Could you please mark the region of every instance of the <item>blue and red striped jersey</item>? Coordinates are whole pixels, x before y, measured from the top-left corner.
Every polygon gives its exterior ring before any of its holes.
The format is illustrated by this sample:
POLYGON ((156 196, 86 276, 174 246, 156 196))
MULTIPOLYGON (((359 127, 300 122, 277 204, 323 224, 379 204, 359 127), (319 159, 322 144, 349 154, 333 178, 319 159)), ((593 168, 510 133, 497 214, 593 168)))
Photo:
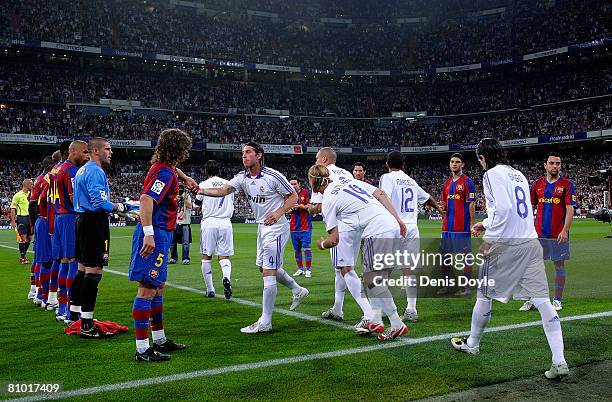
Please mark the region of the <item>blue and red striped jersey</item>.
POLYGON ((442 200, 446 205, 446 212, 443 219, 442 232, 452 232, 469 233, 471 229, 470 224, 470 219, 469 204, 475 201, 475 188, 473 180, 463 173, 460 178, 454 181, 452 177, 445 182, 442 191, 442 200))
POLYGON ((142 193, 151 197, 154 201, 152 221, 153 226, 168 230, 175 230, 177 218, 179 187, 176 169, 166 164, 156 163, 152 165, 146 177, 143 188, 142 193))
MULTIPOLYGON (((290 231, 293 232, 309 231, 312 230, 312 219, 310 213, 306 210, 296 210, 291 213, 290 226, 290 231)), ((310 203, 310 193, 307 189, 303 188, 298 194, 298 205, 306 205, 310 203)))
POLYGON ((535 227, 539 238, 557 238, 560 233, 564 228, 567 206, 576 206, 576 197, 573 183, 569 179, 562 177, 552 183, 548 182, 546 177, 541 177, 534 182, 531 188, 531 199, 532 205, 537 206, 535 222, 535 227))
MULTIPOLYGON (((42 189, 45 182, 45 175, 43 174, 39 176, 38 176, 35 181, 30 194, 30 201, 35 201, 36 203, 36 214, 41 216, 41 212, 40 207, 38 202, 41 195, 42 189)), ((46 210, 45 213, 46 215, 46 210)))
POLYGON ((61 161, 56 164, 51 170, 48 175, 49 179, 49 186, 47 192, 47 197, 48 201, 47 206, 47 214, 49 225, 49 234, 54 234, 54 220, 56 208, 56 203, 59 202, 58 199, 57 190, 55 180, 57 174, 61 166, 65 162, 61 161))
POLYGON ((74 178, 78 170, 77 166, 73 164, 70 160, 66 160, 61 166, 55 177, 55 181, 57 192, 58 201, 55 206, 55 214, 66 214, 75 212, 74 208, 73 199, 74 178))

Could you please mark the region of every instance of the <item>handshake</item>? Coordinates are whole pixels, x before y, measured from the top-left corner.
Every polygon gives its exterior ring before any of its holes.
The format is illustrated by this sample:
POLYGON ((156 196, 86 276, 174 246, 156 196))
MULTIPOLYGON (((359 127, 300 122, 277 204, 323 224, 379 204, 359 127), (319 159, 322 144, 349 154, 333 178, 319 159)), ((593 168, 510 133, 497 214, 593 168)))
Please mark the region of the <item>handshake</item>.
POLYGON ((134 221, 140 218, 140 214, 139 201, 130 201, 127 198, 126 201, 117 203, 116 205, 115 218, 122 217, 130 221, 134 221))

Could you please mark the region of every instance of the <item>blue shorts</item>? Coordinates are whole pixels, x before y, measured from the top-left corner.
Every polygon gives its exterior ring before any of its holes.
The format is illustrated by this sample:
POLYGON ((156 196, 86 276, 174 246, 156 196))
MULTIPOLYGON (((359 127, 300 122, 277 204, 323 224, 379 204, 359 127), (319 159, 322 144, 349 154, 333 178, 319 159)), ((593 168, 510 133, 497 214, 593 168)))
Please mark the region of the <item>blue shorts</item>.
POLYGON ((440 250, 443 253, 459 254, 472 253, 471 233, 442 232, 442 237, 440 250))
POLYGON ((543 260, 550 260, 554 262, 559 262, 569 260, 570 256, 570 245, 569 238, 567 242, 560 243, 555 239, 539 239, 543 249, 543 260))
POLYGON ((291 238, 294 250, 297 250, 303 248, 311 248, 312 231, 303 231, 299 232, 291 232, 291 238))
POLYGON ((52 258, 51 242, 51 238, 48 232, 49 231, 49 227, 47 219, 39 217, 35 224, 34 251, 34 261, 37 263, 44 263, 51 262, 52 258))
POLYGON ((76 214, 55 214, 54 233, 54 246, 53 251, 54 253, 53 258, 75 258, 75 245, 76 237, 75 233, 76 229, 76 214))
POLYGON ((132 251, 129 272, 129 280, 143 282, 159 287, 167 280, 167 268, 170 250, 173 238, 173 231, 167 231, 156 227, 154 233, 155 247, 149 258, 143 258, 139 253, 143 243, 144 235, 142 226, 139 222, 135 229, 132 240, 132 251))

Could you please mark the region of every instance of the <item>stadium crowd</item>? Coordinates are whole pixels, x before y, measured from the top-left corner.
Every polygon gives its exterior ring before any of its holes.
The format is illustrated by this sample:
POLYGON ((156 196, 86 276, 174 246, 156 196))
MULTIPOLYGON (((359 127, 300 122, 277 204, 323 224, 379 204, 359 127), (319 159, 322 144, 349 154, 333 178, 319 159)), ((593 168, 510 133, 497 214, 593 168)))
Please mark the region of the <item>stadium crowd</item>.
MULTIPOLYGON (((386 15, 390 22, 350 24, 331 24, 298 18, 277 20, 250 18, 248 14, 222 11, 208 15, 196 12, 196 8, 180 6, 157 1, 131 2, 112 0, 75 2, 68 0, 57 0, 51 8, 45 0, 25 0, 0 8, 0 37, 10 39, 29 39, 114 48, 130 51, 152 52, 217 59, 322 68, 396 69, 416 66, 420 67, 454 65, 491 60, 502 60, 514 56, 607 37, 610 5, 606 0, 547 2, 516 1, 508 5, 504 12, 483 19, 472 16, 441 13, 450 5, 436 9, 428 3, 421 9, 430 10, 427 24, 395 24, 391 15, 386 15)), ((358 10, 364 2, 347 2, 358 10)), ((367 8, 377 8, 377 3, 367 8)))
POLYGON ((612 94, 612 64, 586 64, 579 67, 569 66, 560 70, 541 69, 534 71, 523 71, 491 73, 485 79, 476 73, 462 81, 446 81, 444 76, 423 77, 424 82, 405 84, 384 81, 371 84, 357 82, 341 85, 332 82, 326 85, 303 82, 289 82, 283 85, 275 84, 213 81, 184 74, 139 74, 135 73, 83 71, 50 65, 32 64, 25 65, 2 63, 0 67, 0 100, 54 103, 64 105, 69 102, 97 103, 103 98, 140 101, 143 107, 190 111, 225 112, 232 108, 244 113, 255 113, 259 108, 287 110, 293 115, 321 116, 328 114, 345 117, 389 117, 394 112, 425 111, 430 115, 443 115, 529 107, 535 105, 612 94))
MULTIPOLYGON (((589 186, 587 178, 599 169, 604 169, 612 165, 612 154, 608 151, 589 152, 588 155, 576 153, 566 155, 562 152, 562 173, 574 181, 579 208, 594 209, 602 205, 603 195, 598 188, 589 186)), ((114 159, 109 170, 109 179, 112 197, 117 201, 127 197, 133 200, 138 200, 143 180, 150 163, 144 160, 120 161, 114 159)), ((40 172, 39 162, 21 158, 4 158, 0 170, 0 205, 2 209, 2 216, 6 219, 12 194, 20 189, 22 180, 28 177, 35 178, 40 172)), ((419 183, 421 187, 439 200, 442 185, 449 175, 448 161, 436 156, 435 163, 421 157, 407 155, 406 160, 406 167, 409 174, 419 183)), ((514 152, 512 159, 513 166, 522 171, 531 182, 543 175, 543 161, 540 156, 524 155, 514 152)), ((307 168, 314 162, 314 157, 294 159, 291 164, 271 164, 289 178, 296 177, 301 178, 303 186, 308 187, 306 177, 307 168)), ((464 172, 474 179, 477 192, 477 210, 483 210, 484 198, 482 191, 482 173, 475 160, 468 159, 464 172)), ((366 161, 366 178, 374 185, 378 185, 378 180, 385 171, 384 161, 380 161, 366 161)), ((251 210, 245 197, 240 192, 235 199, 235 217, 247 217, 251 215, 251 210)), ((229 179, 242 169, 240 161, 230 162, 226 161, 221 163, 221 176, 229 179)), ((204 180, 202 164, 187 163, 180 167, 185 173, 199 181, 204 180)), ((338 165, 351 171, 351 166, 339 162, 338 165)))
POLYGON ((83 137, 102 135, 115 139, 130 139, 153 140, 162 129, 169 127, 181 128, 190 134, 196 143, 243 143, 253 140, 268 144, 294 144, 312 146, 320 145, 373 147, 388 146, 421 146, 476 143, 482 137, 494 137, 502 140, 572 133, 584 131, 607 129, 612 127, 612 97, 585 102, 577 102, 548 107, 445 118, 430 118, 414 120, 397 119, 393 120, 362 119, 311 118, 291 117, 282 119, 247 116, 217 116, 183 113, 159 113, 155 115, 115 111, 103 114, 58 107, 19 108, 15 107, 0 109, 0 132, 11 133, 83 137))

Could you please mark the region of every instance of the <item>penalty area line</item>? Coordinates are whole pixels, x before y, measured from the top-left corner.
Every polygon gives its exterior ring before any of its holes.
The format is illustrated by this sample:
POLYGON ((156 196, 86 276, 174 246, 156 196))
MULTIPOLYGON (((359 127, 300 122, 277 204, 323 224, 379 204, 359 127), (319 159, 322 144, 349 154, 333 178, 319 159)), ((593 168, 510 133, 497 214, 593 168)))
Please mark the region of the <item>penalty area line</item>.
MULTIPOLYGON (((170 375, 153 377, 143 379, 84 388, 51 394, 35 395, 14 400, 23 401, 36 401, 51 400, 90 395, 106 392, 110 392, 147 386, 158 385, 173 382, 253 370, 284 365, 327 359, 397 348, 405 346, 425 343, 449 339, 454 336, 467 336, 469 332, 456 332, 418 338, 401 338, 397 340, 373 345, 328 352, 308 354, 256 362, 187 372, 170 375)), ((541 320, 487 328, 485 332, 489 333, 506 331, 538 326, 542 325, 541 320)), ((608 317, 612 317, 612 310, 596 313, 571 316, 560 318, 563 322, 608 317)))

